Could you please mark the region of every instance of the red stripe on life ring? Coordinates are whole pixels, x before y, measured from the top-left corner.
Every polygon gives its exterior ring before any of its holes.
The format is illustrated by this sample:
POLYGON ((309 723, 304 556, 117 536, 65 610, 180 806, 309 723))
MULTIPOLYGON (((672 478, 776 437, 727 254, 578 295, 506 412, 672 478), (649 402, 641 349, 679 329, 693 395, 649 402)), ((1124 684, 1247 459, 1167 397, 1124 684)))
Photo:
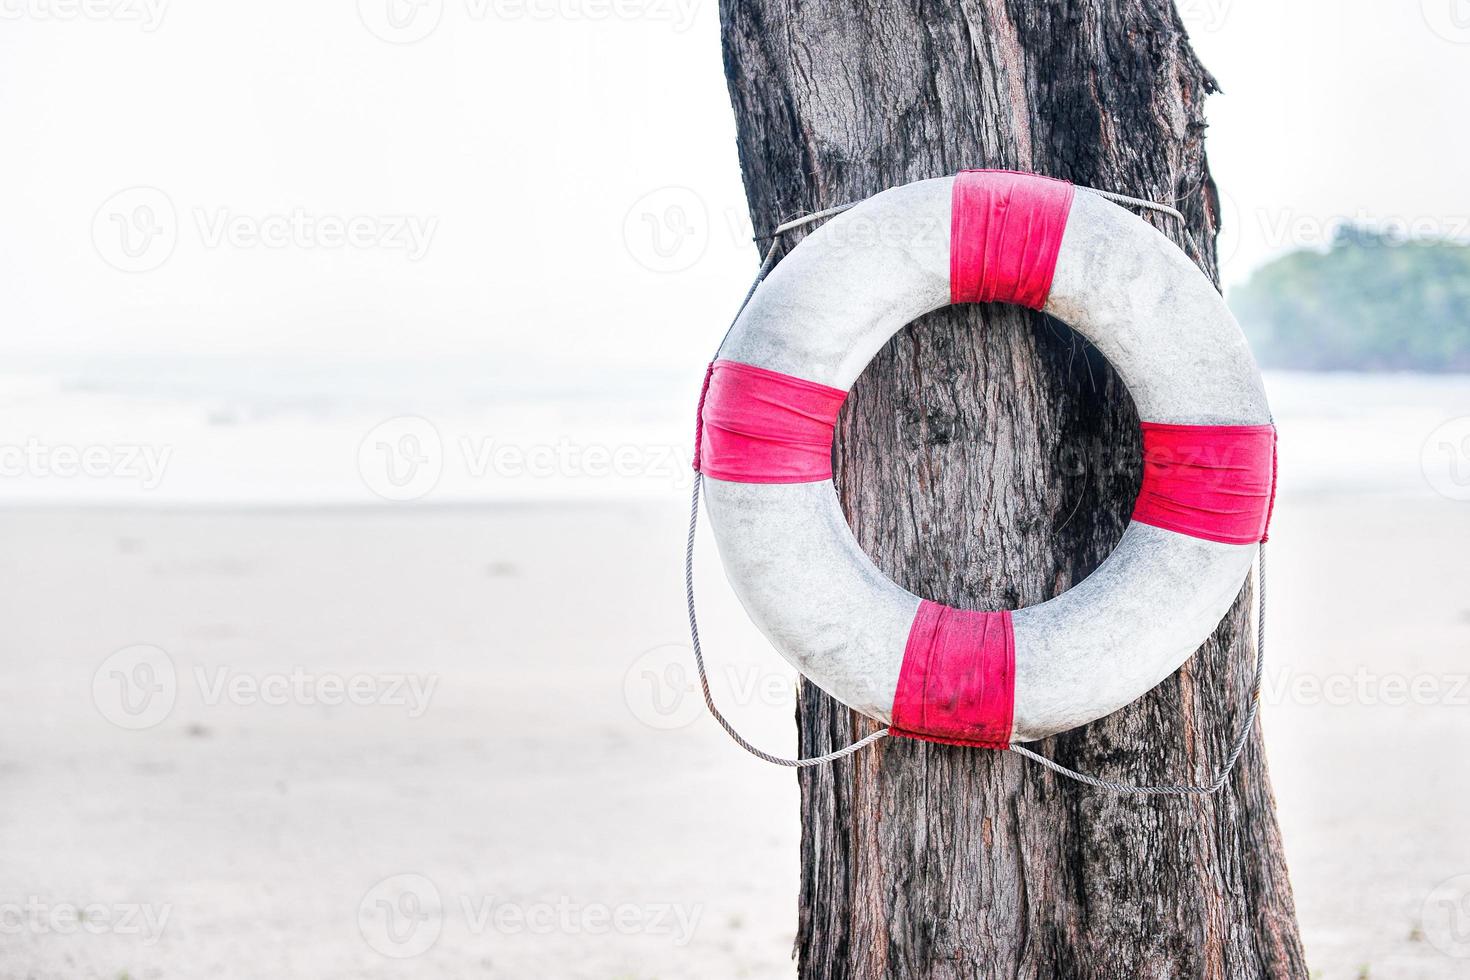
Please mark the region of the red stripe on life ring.
POLYGON ((996 170, 968 170, 959 172, 954 181, 952 196, 950 272, 952 303, 1009 302, 1039 310, 1046 304, 1074 194, 1072 183, 1038 175, 996 170))
POLYGON ((702 396, 695 459, 695 469, 709 477, 730 482, 765 484, 815 482, 832 478, 831 449, 836 419, 847 392, 814 382, 738 362, 718 360, 710 368, 702 396))
POLYGON ((1273 425, 1245 426, 1180 425, 1143 422, 1142 427, 1144 463, 1143 479, 1132 520, 1210 541, 1233 544, 1253 544, 1265 539, 1274 498, 1276 481, 1276 431, 1273 425))
POLYGON ((925 600, 920 603, 907 640, 892 712, 891 734, 950 744, 1000 748, 1009 745, 1013 721, 1015 685, 1015 643, 1011 612, 966 612, 925 600))

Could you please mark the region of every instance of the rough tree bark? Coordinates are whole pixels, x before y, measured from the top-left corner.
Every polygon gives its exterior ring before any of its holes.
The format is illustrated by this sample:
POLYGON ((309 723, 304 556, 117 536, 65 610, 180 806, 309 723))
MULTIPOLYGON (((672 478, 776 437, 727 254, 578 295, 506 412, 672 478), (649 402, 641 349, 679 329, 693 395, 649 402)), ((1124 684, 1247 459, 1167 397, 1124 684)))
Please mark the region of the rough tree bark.
MULTIPOLYGON (((1228 787, 1212 799, 1120 798, 1068 783, 1015 755, 891 740, 833 767, 802 770, 801 910, 796 950, 801 977, 1274 977, 1307 975, 1258 730, 1228 787)), ((1203 103, 1215 82, 1195 57, 1173 4, 1150 0, 918 0, 876 4, 835 0, 723 0, 723 50, 750 210, 756 229, 905 182, 974 167, 1021 168, 1179 205, 1211 271, 1219 210, 1203 147, 1203 103)), ((1136 414, 1122 385, 1101 356, 1060 323, 1015 307, 940 310, 899 334, 861 377, 840 420, 835 453, 839 493, 859 541, 889 575, 913 592, 968 609, 1014 608, 1052 598, 1094 569, 1121 537, 1140 478, 1136 414)), ((1213 637, 1176 675, 1127 710, 1038 746, 1066 764, 1118 778, 1155 783, 1204 780, 1222 760, 1246 702, 1251 662, 1248 589, 1213 637)), ((805 684, 797 713, 802 754, 824 753, 875 727, 805 684)))

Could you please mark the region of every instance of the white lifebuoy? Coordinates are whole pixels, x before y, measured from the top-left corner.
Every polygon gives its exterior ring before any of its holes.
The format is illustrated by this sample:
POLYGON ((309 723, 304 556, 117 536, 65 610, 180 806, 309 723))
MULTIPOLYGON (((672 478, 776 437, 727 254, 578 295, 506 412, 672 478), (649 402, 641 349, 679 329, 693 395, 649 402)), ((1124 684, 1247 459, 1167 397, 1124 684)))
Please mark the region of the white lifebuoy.
POLYGON ((1211 283, 1169 239, 1118 205, 1050 178, 996 171, 968 171, 887 190, 835 218, 795 247, 760 285, 731 330, 705 383, 696 456, 712 525, 728 580, 755 624, 789 662, 837 700, 906 734, 939 741, 995 746, 1033 740, 1089 722, 1132 702, 1171 674, 1209 637, 1239 593, 1265 532, 1274 485, 1274 431, 1259 371, 1238 326, 1211 283), (1087 579, 1049 601, 1010 612, 962 612, 922 600, 887 579, 860 549, 845 522, 830 479, 830 435, 842 398, 880 347, 905 324, 952 301, 1020 301, 1067 322, 1095 345, 1120 373, 1145 424, 1145 492, 1118 547, 1087 579))

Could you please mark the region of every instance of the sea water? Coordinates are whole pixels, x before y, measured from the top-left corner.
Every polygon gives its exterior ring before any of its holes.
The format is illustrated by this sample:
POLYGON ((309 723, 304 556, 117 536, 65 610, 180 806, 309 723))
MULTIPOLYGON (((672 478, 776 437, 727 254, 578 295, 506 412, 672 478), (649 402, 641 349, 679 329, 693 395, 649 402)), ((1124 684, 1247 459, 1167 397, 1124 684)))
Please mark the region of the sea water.
MULTIPOLYGON (((0 504, 82 503, 127 506, 309 506, 681 497, 688 488, 693 415, 700 373, 570 371, 562 364, 482 357, 453 360, 159 356, 15 359, 0 369, 0 504)), ((1470 498, 1470 375, 1266 372, 1267 385, 1280 432, 1282 493, 1452 494, 1462 476, 1470 498)))

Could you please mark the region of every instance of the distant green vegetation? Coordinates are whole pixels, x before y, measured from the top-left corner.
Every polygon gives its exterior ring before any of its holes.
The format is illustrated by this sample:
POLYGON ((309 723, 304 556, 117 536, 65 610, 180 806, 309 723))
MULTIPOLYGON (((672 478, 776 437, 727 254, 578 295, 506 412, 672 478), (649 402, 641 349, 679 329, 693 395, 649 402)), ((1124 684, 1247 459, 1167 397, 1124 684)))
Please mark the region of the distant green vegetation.
POLYGON ((1366 370, 1470 371, 1470 246, 1444 241, 1415 240, 1356 227, 1343 227, 1326 251, 1299 249, 1259 268, 1244 285, 1231 291, 1228 299, 1263 366, 1312 370, 1366 370))

